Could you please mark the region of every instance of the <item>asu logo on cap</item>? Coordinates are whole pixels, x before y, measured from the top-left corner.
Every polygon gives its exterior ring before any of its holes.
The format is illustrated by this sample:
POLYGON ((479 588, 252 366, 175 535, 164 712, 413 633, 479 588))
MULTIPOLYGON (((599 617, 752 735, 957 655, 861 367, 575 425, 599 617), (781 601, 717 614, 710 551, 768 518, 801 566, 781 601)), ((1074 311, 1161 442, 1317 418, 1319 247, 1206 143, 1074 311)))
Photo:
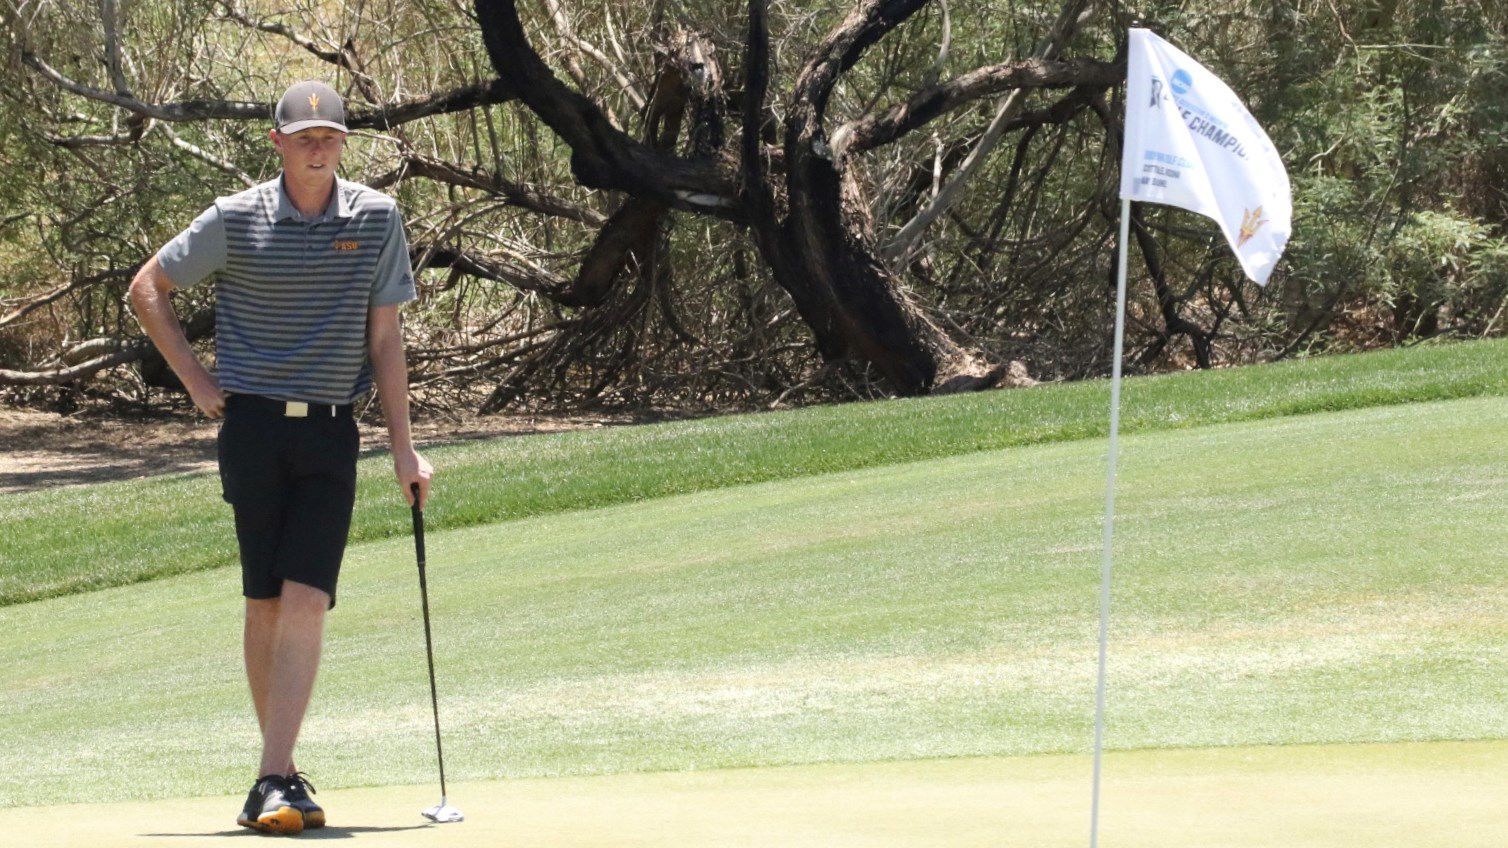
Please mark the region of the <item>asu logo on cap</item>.
POLYGON ((329 127, 344 132, 348 132, 344 119, 343 102, 339 94, 326 84, 316 81, 302 81, 288 88, 276 106, 274 119, 277 130, 286 135, 317 126, 329 127))

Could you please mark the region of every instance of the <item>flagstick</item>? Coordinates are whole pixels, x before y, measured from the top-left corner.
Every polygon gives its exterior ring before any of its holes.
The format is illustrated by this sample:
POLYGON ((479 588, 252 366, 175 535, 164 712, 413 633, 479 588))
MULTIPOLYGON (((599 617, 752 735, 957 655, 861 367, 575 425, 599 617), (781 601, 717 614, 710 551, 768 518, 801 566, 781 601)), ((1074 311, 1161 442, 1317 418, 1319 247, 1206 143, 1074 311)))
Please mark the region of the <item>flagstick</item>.
POLYGON ((1105 713, 1109 611, 1111 595, 1112 549, 1116 473, 1117 467, 1120 394, 1126 305, 1128 237, 1130 198, 1122 198, 1119 234, 1117 300, 1112 373, 1109 447, 1101 577, 1098 667, 1096 691, 1095 728, 1093 759, 1093 781, 1091 815, 1091 848, 1097 848, 1105 713))

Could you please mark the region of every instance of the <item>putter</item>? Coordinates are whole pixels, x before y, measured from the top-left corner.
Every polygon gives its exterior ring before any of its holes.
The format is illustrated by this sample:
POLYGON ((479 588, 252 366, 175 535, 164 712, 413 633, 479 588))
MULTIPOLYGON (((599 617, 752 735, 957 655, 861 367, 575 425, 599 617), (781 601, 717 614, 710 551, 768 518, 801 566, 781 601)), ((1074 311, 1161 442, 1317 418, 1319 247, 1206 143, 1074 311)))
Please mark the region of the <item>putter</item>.
POLYGON ((464 813, 448 804, 443 762, 443 753, 440 730, 427 591, 423 512, 419 503, 419 484, 413 484, 411 488, 414 500, 411 508, 423 613, 426 649, 434 719, 436 745, 442 796, 439 804, 425 809, 420 813, 423 817, 437 823, 459 822, 464 820, 464 813))

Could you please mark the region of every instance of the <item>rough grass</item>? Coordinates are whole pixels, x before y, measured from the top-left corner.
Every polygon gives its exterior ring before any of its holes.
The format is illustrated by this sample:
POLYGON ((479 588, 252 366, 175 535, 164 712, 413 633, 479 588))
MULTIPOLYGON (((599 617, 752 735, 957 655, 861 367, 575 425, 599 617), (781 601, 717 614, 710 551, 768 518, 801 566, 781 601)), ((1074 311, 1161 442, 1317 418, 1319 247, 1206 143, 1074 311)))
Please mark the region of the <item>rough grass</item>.
MULTIPOLYGON (((508 438, 427 449, 440 472, 429 519, 436 528, 454 528, 758 482, 1105 435, 1108 415, 1108 383, 1094 381, 963 396, 878 402, 582 432, 508 438)), ((235 562, 229 507, 220 499, 218 477, 199 473, 0 497, 0 605, 147 580, 235 562)), ((1508 339, 1288 362, 1230 370, 1135 378, 1125 386, 1122 424, 1127 433, 1384 405, 1508 393, 1508 339)), ((405 533, 407 520, 385 455, 362 460, 353 543, 405 533)))
MULTIPOLYGON (((459 779, 1086 751, 1090 738, 1104 444, 1080 440, 728 488, 432 534, 428 555, 449 775, 459 779)), ((1115 749, 1508 738, 1508 527, 1502 519, 1508 480, 1508 398, 1475 398, 1132 435, 1125 440, 1118 532, 1108 744, 1115 749)), ((258 740, 239 666, 239 579, 231 568, 0 609, 0 737, 26 743, 0 747, 0 805, 232 793, 246 787, 258 740)), ((299 762, 330 787, 409 782, 432 769, 433 751, 416 584, 409 540, 395 538, 352 549, 299 762)))

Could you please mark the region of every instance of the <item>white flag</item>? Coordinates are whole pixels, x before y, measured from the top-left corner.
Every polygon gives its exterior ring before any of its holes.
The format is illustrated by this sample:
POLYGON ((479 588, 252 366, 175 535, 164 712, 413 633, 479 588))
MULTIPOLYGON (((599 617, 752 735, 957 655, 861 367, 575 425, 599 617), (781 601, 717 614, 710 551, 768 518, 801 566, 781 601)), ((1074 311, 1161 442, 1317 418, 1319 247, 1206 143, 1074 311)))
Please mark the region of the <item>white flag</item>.
POLYGON ((1292 206, 1290 184, 1282 160, 1266 134, 1229 87, 1214 74, 1147 29, 1130 29, 1125 135, 1122 163, 1121 198, 1178 206, 1216 220, 1247 275, 1264 286, 1291 233, 1292 206))

